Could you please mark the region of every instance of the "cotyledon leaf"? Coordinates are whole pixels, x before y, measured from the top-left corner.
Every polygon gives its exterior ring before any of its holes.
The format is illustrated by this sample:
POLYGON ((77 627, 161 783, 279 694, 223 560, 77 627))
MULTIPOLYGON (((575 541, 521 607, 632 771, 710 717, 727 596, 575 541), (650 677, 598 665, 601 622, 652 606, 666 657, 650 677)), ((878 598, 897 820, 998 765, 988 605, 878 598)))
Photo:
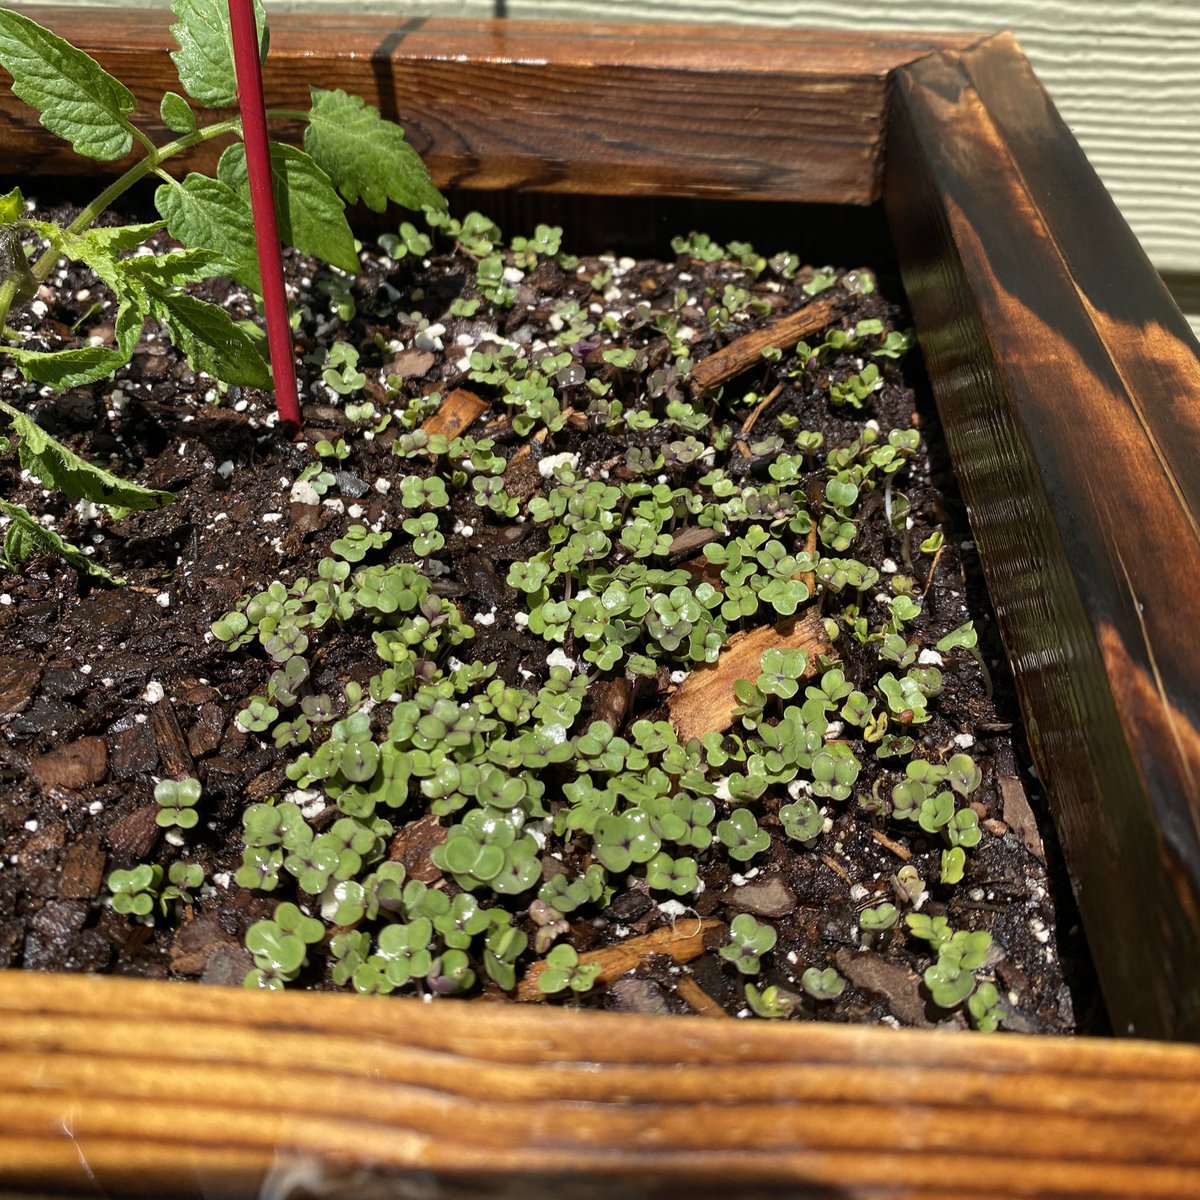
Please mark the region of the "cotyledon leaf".
POLYGON ((78 153, 100 160, 118 159, 130 151, 133 135, 127 117, 136 105, 134 94, 85 53, 25 16, 0 7, 0 62, 13 78, 12 92, 38 111, 43 126, 70 142, 78 153))

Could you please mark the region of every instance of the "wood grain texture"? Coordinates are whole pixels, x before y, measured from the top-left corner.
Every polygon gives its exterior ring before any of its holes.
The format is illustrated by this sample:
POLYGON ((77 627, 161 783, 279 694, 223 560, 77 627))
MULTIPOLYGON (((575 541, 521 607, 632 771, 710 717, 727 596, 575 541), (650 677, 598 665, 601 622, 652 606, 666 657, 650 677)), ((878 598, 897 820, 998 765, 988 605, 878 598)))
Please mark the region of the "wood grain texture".
POLYGON ((0 1126, 0 1185, 95 1195, 248 1196, 593 1197, 1040 1197, 1179 1197, 1200 1194, 1200 1048, 1150 1044, 922 1034, 845 1027, 641 1017, 330 995, 268 994, 118 980, 2 973, 0 977, 0 1126))
POLYGON ((1152 1036, 1200 1038, 1200 527, 1200 366, 1191 332, 1010 37, 1000 36, 964 52, 942 52, 898 73, 885 195, 903 273, 946 432, 1019 688, 1034 754, 1048 790, 1115 1028, 1152 1036))
MULTIPOLYGON (((753 198, 863 204, 878 199, 887 73, 939 45, 968 43, 968 37, 862 35, 792 31, 780 34, 718 26, 570 25, 547 22, 462 21, 321 13, 271 16, 271 53, 263 71, 268 106, 306 108, 311 82, 359 94, 402 123, 441 186, 637 195, 679 192, 728 199, 753 198)), ((161 137, 158 106, 163 91, 178 86, 169 56, 169 12, 22 5, 21 10, 91 53, 138 95, 138 115, 161 137)), ((74 157, 65 143, 46 136, 29 110, 6 96, 0 106, 0 172, 95 173, 99 164, 74 157)), ((211 168, 221 147, 214 142, 188 161, 211 168)))

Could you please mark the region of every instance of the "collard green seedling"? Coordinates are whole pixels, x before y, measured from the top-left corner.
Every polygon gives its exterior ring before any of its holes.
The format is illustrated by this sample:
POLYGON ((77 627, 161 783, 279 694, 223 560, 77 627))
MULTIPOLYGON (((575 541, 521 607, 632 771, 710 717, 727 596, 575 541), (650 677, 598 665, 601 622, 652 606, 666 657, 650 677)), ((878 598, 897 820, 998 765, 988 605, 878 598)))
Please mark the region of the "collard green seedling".
POLYGON ((967 1009, 971 1019, 976 1028, 984 1032, 994 1032, 1005 1017, 1007 1011, 994 984, 987 982, 979 985, 974 993, 968 998, 967 1009))
POLYGON ((734 917, 729 930, 730 942, 719 949, 721 957, 732 963, 742 974, 757 974, 760 969, 760 958, 775 946, 778 937, 773 927, 759 922, 750 914, 744 913, 734 917))
POLYGON ((180 780, 162 780, 155 786, 154 797, 160 807, 156 819, 158 825, 165 828, 176 827, 183 829, 194 828, 200 819, 195 807, 201 795, 201 785, 199 780, 191 777, 180 780))
POLYGON ((181 860, 171 864, 168 873, 169 884, 163 890, 159 898, 160 909, 165 917, 174 902, 179 901, 185 904, 191 904, 194 898, 193 893, 204 883, 204 869, 197 863, 188 863, 181 860))
POLYGON ((798 997, 775 985, 770 985, 760 990, 753 984, 745 983, 744 993, 748 1006, 755 1015, 768 1019, 781 1019, 789 1017, 795 1009, 799 1001, 798 997))
POLYGON ((580 993, 589 991, 593 986, 601 968, 600 963, 581 964, 576 949, 564 943, 554 947, 547 956, 545 966, 538 978, 538 989, 546 994, 554 994, 568 989, 580 993))
MULTIPOLYGON (((0 8, 0 64, 12 77, 12 92, 38 111, 42 124, 84 156, 104 162, 122 158, 136 146, 141 156, 64 226, 30 216, 19 189, 0 197, 0 352, 28 380, 61 390, 107 378, 131 359, 147 319, 160 323, 194 369, 226 383, 268 388, 272 379, 256 333, 235 322, 223 308, 193 296, 186 285, 214 276, 229 275, 257 293, 260 289, 244 144, 237 140, 223 152, 214 178, 193 172, 178 180, 165 173, 172 160, 204 142, 241 135, 238 117, 201 124, 191 103, 172 92, 163 101, 161 120, 175 136, 160 145, 135 121, 135 95, 89 56, 22 14, 0 8), (63 259, 85 263, 114 294, 115 310, 113 344, 47 349, 22 344, 25 337, 7 324, 10 311, 29 300, 63 259), (133 185, 155 174, 165 180, 154 193, 159 222, 98 228, 96 220, 133 185), (184 247, 146 255, 134 253, 165 228, 184 247)), ((270 147, 280 234, 286 242, 349 272, 358 271, 358 260, 344 208, 359 199, 380 211, 390 200, 410 208, 444 208, 444 202, 401 130, 359 99, 338 91, 313 90, 310 110, 272 115, 305 122, 304 149, 275 142, 270 147)), ((182 89, 201 109, 228 108, 237 100, 228 8, 221 0, 175 0, 172 31, 180 47, 172 54, 182 89)), ((156 507, 170 499, 165 493, 128 484, 79 458, 10 405, 0 402, 11 432, 0 448, 7 448, 14 434, 21 464, 48 487, 111 509, 156 507)), ((44 529, 23 507, 0 499, 0 514, 9 518, 3 556, 11 564, 43 551, 59 553, 78 568, 90 568, 87 558, 44 529)), ((266 27, 257 5, 262 55, 266 54, 266 27)))
POLYGON ((321 940, 325 933, 322 921, 304 915, 295 904, 285 902, 277 906, 273 918, 256 922, 246 932, 245 945, 254 958, 254 968, 246 975, 245 986, 277 990, 296 977, 307 960, 307 947, 321 940))
POLYGON ((896 926, 899 919, 899 912, 895 905, 887 901, 863 910, 859 916, 859 922, 865 944, 874 941, 896 926))
POLYGON ((813 967, 805 970, 801 978, 801 985, 806 993, 815 999, 821 1001, 830 1001, 836 999, 845 990, 846 980, 833 968, 822 969, 813 967))
POLYGON ((115 870, 108 876, 107 885, 112 897, 112 906, 116 912, 144 918, 151 914, 162 878, 162 868, 154 865, 141 864, 129 870, 115 870))

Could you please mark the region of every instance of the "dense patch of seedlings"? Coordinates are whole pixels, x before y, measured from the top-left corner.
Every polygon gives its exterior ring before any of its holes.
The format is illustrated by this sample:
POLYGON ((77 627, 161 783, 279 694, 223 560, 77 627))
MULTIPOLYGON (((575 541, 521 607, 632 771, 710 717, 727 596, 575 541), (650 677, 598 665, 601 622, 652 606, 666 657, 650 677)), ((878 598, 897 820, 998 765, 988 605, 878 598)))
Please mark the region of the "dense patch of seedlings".
MULTIPOLYGON (((460 288, 404 322, 414 351, 428 358, 425 380, 389 374, 384 362, 408 352, 402 340, 337 341, 313 363, 327 400, 345 413, 341 436, 318 439, 290 491, 294 503, 329 501, 349 467, 380 472, 372 521, 349 518, 306 574, 274 581, 214 621, 211 634, 234 655, 262 656, 265 684, 238 713, 238 727, 283 752, 291 789, 245 808, 237 886, 281 899, 274 916, 249 926, 250 984, 270 988, 317 977, 364 992, 470 993, 485 987, 513 991, 527 974, 541 994, 589 994, 602 970, 593 928, 621 897, 640 894, 680 926, 717 911, 729 882, 798 854, 819 858, 847 826, 886 831, 913 861, 875 883, 857 921, 859 944, 914 957, 925 939, 936 956, 924 979, 935 1005, 967 1009, 979 1027, 995 1027, 1005 1003, 980 989, 992 938, 931 925, 918 909, 961 883, 982 833, 973 800, 983 773, 938 712, 947 669, 970 690, 974 627, 925 610, 944 538, 924 520, 919 538, 905 481, 920 484, 922 441, 894 364, 909 342, 867 273, 817 272, 698 236, 679 241, 678 287, 661 287, 656 265, 609 261, 589 268, 562 254, 559 231, 545 226, 506 247, 491 221, 431 214, 434 234, 454 241, 445 272, 460 288), (840 296, 818 338, 771 350, 725 386, 690 387, 693 345, 730 342, 779 307, 840 296), (755 659, 703 736, 679 736, 692 679, 720 676, 724 649, 765 628, 775 633, 755 659), (473 548, 500 553, 482 612, 457 600, 456 566, 473 548), (318 663, 335 638, 370 649, 373 670, 330 673, 318 663), (414 822, 435 819, 439 830, 415 877, 396 851, 414 822), (521 311, 531 275, 551 283, 527 320, 521 311), (509 628, 516 651, 498 652, 497 622, 509 628)), ((778 1018, 836 1001, 848 985, 831 963, 778 957, 775 925, 740 912, 713 944, 753 1013, 778 1018)), ((432 239, 408 225, 383 243, 398 274, 406 257, 432 254, 432 239)), ((185 826, 196 801, 187 782, 162 787, 160 822, 185 826)), ((327 287, 338 322, 356 316, 356 291, 327 287)), ((129 895, 124 873, 113 874, 114 896, 129 895)))
MULTIPOLYGON (((171 771, 153 787, 161 862, 128 862, 107 876, 113 911, 141 923, 188 921, 226 886, 239 897, 248 986, 276 989, 292 983, 438 996, 484 992, 590 1003, 630 968, 665 984, 690 969, 729 1011, 771 1018, 826 1016, 865 982, 861 962, 923 973, 922 1001, 989 1031, 1015 1015, 990 930, 980 849, 997 782, 970 729, 987 727, 992 687, 971 615, 937 576, 948 542, 928 479, 928 452, 898 365, 911 339, 869 272, 819 269, 698 234, 675 239, 676 264, 571 257, 554 225, 508 241, 486 215, 450 216, 400 133, 352 96, 316 91, 306 137, 305 148, 275 147, 290 241, 324 262, 297 312, 319 427, 265 522, 290 511, 310 526, 284 570, 214 617, 209 637, 258 689, 242 696, 232 725, 278 769, 278 783, 236 808, 237 859, 201 843, 220 827, 200 772, 171 771), (428 233, 407 221, 361 264, 337 192, 352 202, 423 204, 428 233), (880 868, 853 880, 840 861, 849 843, 880 868), (652 956, 614 952, 629 932, 652 956), (828 905, 831 878, 851 902, 828 905), (811 885, 804 906, 788 886, 811 885)), ((29 299, 64 257, 87 265, 115 304, 113 344, 74 345, 80 321, 44 350, 5 326, 6 353, 28 381, 75 389, 126 367, 152 317, 195 368, 238 386, 268 382, 255 332, 197 294, 216 275, 256 287, 240 143, 224 153, 216 178, 166 179, 154 197, 162 223, 96 227, 106 201, 176 152, 237 129, 236 120, 200 126, 187 101, 168 96, 161 115, 177 139, 157 147, 129 119, 133 98, 97 65, 19 15, 0 9, 0 45, 21 93, 83 153, 106 159, 141 143, 140 164, 65 224, 33 217, 18 190, 0 198, 0 320, 29 299), (58 111, 50 60, 73 64, 91 122, 58 111)), ((126 483, 55 440, 14 402, 0 401, 22 467, 39 481, 95 508, 154 507, 168 494, 126 483)), ((227 103, 234 88, 221 40, 186 0, 176 4, 180 83, 203 108, 227 103)), ((12 498, 0 501, 9 564, 49 550, 101 576, 105 570, 12 498)), ((233 289, 233 310, 253 312, 251 291, 233 289)))

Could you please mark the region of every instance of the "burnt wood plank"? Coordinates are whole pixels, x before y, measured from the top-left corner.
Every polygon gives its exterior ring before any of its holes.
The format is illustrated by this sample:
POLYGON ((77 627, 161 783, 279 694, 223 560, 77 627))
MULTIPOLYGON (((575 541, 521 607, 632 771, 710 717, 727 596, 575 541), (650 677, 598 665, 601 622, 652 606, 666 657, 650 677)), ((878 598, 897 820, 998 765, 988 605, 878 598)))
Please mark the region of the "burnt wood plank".
MULTIPOLYGON (((849 34, 694 25, 568 24, 557 22, 462 21, 332 13, 271 14, 271 51, 263 75, 269 107, 306 108, 310 83, 357 93, 400 122, 442 186, 630 195, 683 194, 730 199, 752 198, 862 204, 878 199, 888 73, 938 46, 969 44, 964 35, 849 34)), ((24 5, 21 10, 88 51, 136 93, 140 118, 165 141, 157 110, 163 91, 178 87, 169 55, 169 12, 24 5)), ((66 143, 47 135, 30 111, 7 96, 0 106, 0 173, 88 173, 115 168, 73 156, 66 143)), ((211 169, 222 146, 212 142, 185 161, 193 169, 211 169)))
POLYGON ((1026 1198, 1175 1197, 1199 1194, 1200 1048, 1149 1043, 921 1033, 812 1024, 639 1017, 501 1005, 423 1004, 417 1000, 320 994, 265 994, 114 979, 0 973, 0 1065, 7 1083, 0 1097, 0 1184, 56 1194, 253 1196, 314 1195, 523 1196, 535 1200, 695 1197, 706 1200, 818 1197, 1026 1198))
POLYGON ((1200 1038, 1200 564, 1200 371, 1195 340, 1011 38, 1002 35, 965 52, 941 52, 897 73, 884 198, 912 308, 1018 687, 1039 772, 1045 780, 1115 1029, 1153 1036, 1200 1038))

